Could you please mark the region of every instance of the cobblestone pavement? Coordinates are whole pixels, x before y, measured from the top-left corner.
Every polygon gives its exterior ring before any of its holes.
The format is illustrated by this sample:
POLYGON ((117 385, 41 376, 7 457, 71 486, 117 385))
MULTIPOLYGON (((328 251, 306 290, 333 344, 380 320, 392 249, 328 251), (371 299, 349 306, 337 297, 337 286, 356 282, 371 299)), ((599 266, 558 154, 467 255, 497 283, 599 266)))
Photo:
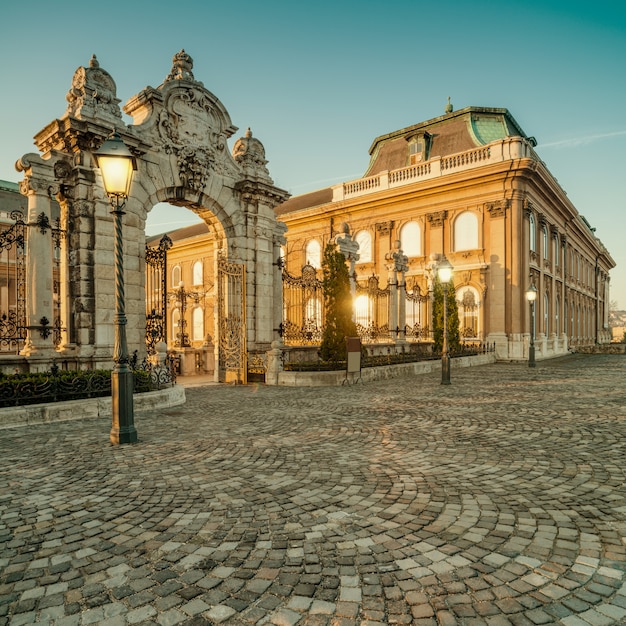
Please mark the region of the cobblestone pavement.
POLYGON ((573 356, 529 367, 507 363, 452 371, 452 385, 443 387, 437 374, 335 388, 291 388, 214 386, 187 388, 187 404, 158 413, 136 415, 139 444, 113 447, 108 444, 109 423, 87 420, 0 430, 0 625, 174 624, 277 625, 535 625, 596 626, 626 623, 626 356, 573 356))

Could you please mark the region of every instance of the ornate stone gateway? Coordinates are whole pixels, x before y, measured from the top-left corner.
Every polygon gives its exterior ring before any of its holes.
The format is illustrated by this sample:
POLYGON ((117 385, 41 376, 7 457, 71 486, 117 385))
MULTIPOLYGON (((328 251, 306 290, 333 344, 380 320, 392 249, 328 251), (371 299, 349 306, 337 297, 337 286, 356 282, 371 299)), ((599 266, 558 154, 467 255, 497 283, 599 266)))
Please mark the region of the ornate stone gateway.
MULTIPOLYGON (((246 350, 265 351, 277 339, 281 320, 282 288, 280 270, 276 263, 286 227, 276 220, 273 209, 289 195, 274 185, 267 168, 263 145, 248 131, 228 150, 227 141, 237 131, 221 101, 194 78, 192 58, 183 51, 174 56, 172 69, 159 87, 147 87, 128 101, 122 110, 133 118, 133 124, 124 124, 114 81, 93 56, 88 66, 77 68, 67 98, 67 110, 34 137, 40 154, 26 154, 17 165, 25 177, 20 189, 28 198, 28 224, 49 216, 55 198, 61 209, 60 227, 68 233, 59 266, 61 342, 56 346, 53 337, 30 331, 22 354, 31 369, 46 368, 54 357, 84 367, 106 367, 111 363, 114 334, 114 242, 113 221, 93 154, 114 129, 137 158, 138 167, 123 217, 128 350, 145 354, 146 290, 145 224, 149 212, 155 204, 163 202, 185 207, 200 216, 207 224, 224 268, 242 267, 237 295, 241 336, 235 342, 231 326, 234 288, 229 277, 221 317, 214 322, 219 340, 220 369, 225 377, 245 381, 245 365, 240 361, 246 350)), ((52 282, 42 269, 44 260, 50 257, 50 240, 34 237, 29 243, 26 327, 37 327, 41 318, 54 319, 52 282)), ((232 275, 230 270, 215 268, 215 277, 232 275)))

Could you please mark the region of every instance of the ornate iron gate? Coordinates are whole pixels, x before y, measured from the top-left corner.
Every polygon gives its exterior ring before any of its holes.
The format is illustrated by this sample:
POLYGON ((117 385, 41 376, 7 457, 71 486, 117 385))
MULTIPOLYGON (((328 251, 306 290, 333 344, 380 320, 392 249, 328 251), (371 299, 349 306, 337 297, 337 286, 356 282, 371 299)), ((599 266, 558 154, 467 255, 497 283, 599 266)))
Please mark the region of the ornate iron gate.
POLYGON ((283 293, 283 321, 281 329, 284 342, 288 345, 317 345, 321 343, 324 324, 324 298, 323 281, 317 278, 317 273, 314 267, 307 264, 302 267, 301 277, 292 276, 284 268, 282 273, 283 293))
POLYGON ((219 382, 232 382, 244 385, 247 381, 246 344, 246 278, 245 265, 231 262, 219 256, 217 263, 217 295, 218 317, 218 358, 219 382))
POLYGON ((25 292, 26 284, 26 224, 23 220, 23 214, 19 211, 12 211, 9 217, 15 223, 0 233, 0 352, 18 354, 22 348, 26 337, 26 296, 25 292))
POLYGON ((172 246, 172 240, 165 234, 161 239, 157 248, 146 246, 145 256, 146 264, 146 330, 145 338, 148 354, 154 354, 156 345, 160 342, 166 342, 167 322, 167 295, 166 291, 167 271, 167 252, 172 246))
POLYGON ((427 341, 430 337, 430 331, 428 321, 428 312, 427 308, 430 298, 428 294, 422 295, 418 285, 414 284, 411 292, 406 291, 405 335, 407 340, 422 341, 427 341))
POLYGON ((358 335, 364 343, 374 343, 380 341, 386 341, 390 340, 389 327, 389 312, 390 288, 380 289, 377 276, 371 276, 365 285, 357 284, 356 291, 355 314, 358 335))

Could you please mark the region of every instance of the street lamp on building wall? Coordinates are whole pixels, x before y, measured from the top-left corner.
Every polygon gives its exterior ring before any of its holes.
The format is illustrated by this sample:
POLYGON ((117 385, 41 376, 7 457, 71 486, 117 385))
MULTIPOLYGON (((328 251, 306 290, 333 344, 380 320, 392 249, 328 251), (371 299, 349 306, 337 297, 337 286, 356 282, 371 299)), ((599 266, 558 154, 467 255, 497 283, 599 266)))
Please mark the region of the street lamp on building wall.
POLYGON ((535 303, 537 296, 537 290, 534 284, 532 282, 526 291, 526 298, 530 304, 531 310, 531 327, 529 351, 529 367, 536 367, 535 354, 535 303))
POLYGON ((137 432, 134 425, 133 390, 134 384, 133 373, 129 365, 129 358, 126 335, 125 292, 122 223, 122 217, 125 213, 123 209, 128 198, 133 174, 137 167, 135 158, 124 143, 118 133, 114 133, 94 154, 96 165, 100 170, 106 194, 111 202, 114 222, 115 268, 115 337, 113 359, 115 364, 111 376, 112 402, 112 425, 110 439, 113 444, 132 443, 137 442, 137 432))
POLYGON ((452 266, 445 256, 437 268, 437 275, 443 287, 443 337, 441 363, 442 365, 442 375, 441 384, 450 384, 450 359, 448 335, 448 312, 447 308, 448 286, 451 279, 453 270, 452 266))

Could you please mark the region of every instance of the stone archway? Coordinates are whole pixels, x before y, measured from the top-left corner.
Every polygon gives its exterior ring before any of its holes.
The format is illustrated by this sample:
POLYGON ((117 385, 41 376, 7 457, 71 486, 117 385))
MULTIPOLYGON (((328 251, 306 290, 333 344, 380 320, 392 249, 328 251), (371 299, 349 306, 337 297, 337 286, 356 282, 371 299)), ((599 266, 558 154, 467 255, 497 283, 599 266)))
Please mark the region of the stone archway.
MULTIPOLYGON (((66 112, 34 136, 40 154, 27 154, 15 165, 25 176, 20 189, 28 198, 28 219, 32 224, 40 214, 48 215, 53 197, 61 204, 61 226, 67 231, 66 250, 62 260, 61 324, 65 331, 60 352, 86 367, 110 364, 114 338, 113 223, 93 154, 114 129, 137 157, 138 166, 124 216, 124 245, 128 349, 144 353, 145 313, 145 227, 147 215, 155 204, 164 202, 186 207, 201 217, 210 227, 222 259, 245 266, 245 342, 250 349, 266 351, 277 337, 281 319, 282 285, 279 264, 280 247, 284 242, 285 226, 276 220, 273 209, 290 194, 275 186, 268 172, 263 145, 248 132, 236 141, 231 154, 226 142, 237 130, 220 100, 193 77, 193 60, 184 50, 174 56, 172 69, 159 88, 147 87, 127 102, 123 109, 133 120, 133 124, 124 124, 114 81, 93 56, 87 67, 79 67, 74 74, 66 112)), ((28 278, 29 282, 28 324, 34 326, 43 315, 50 319, 51 287, 37 259, 43 259, 48 238, 29 242, 28 278)), ((56 353, 50 339, 31 333, 23 354, 32 362, 48 362, 56 353)))

